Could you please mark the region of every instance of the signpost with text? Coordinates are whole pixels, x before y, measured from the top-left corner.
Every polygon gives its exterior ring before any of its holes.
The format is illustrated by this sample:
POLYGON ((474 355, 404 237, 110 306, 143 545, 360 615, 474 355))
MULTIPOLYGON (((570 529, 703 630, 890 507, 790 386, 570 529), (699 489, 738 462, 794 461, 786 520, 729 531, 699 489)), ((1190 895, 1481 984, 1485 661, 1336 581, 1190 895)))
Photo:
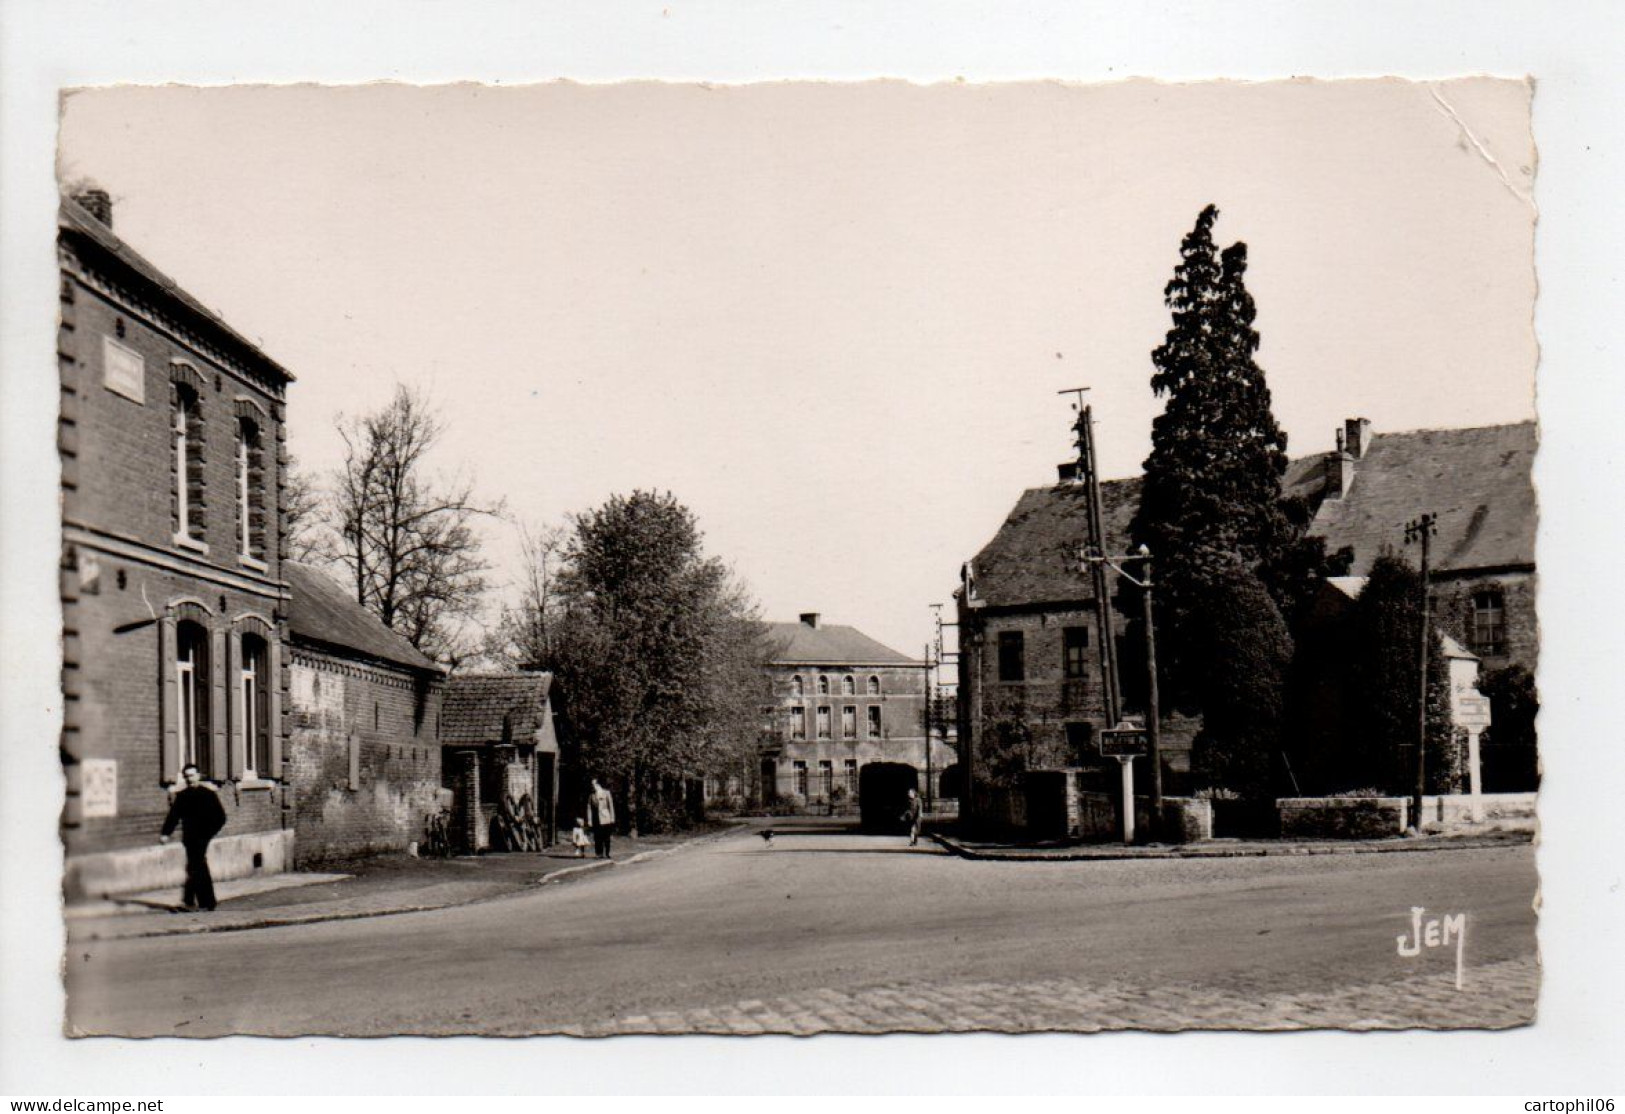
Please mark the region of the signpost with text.
POLYGON ((1148 753, 1148 736, 1144 729, 1136 726, 1121 724, 1115 728, 1106 729, 1101 732, 1099 746, 1102 757, 1116 757, 1120 764, 1122 784, 1123 843, 1133 844, 1135 830, 1133 775, 1133 760, 1148 753))

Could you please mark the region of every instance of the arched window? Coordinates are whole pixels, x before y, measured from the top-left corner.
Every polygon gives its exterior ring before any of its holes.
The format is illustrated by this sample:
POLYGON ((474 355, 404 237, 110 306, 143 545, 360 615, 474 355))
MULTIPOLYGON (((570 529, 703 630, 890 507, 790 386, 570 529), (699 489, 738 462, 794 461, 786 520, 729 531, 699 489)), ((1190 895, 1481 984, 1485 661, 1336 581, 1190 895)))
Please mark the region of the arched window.
POLYGON ((266 531, 264 457, 263 441, 259 424, 251 418, 238 419, 236 468, 238 545, 240 556, 263 561, 266 551, 266 531))
POLYGON ((804 688, 803 681, 800 675, 794 675, 791 681, 791 695, 800 698, 804 693, 804 688))
POLYGON ((830 692, 830 685, 828 676, 820 675, 817 682, 818 688, 819 695, 828 695, 830 692))
POLYGON ((880 680, 877 675, 872 675, 867 679, 866 689, 868 695, 879 695, 881 691, 880 680))
POLYGON ((270 772, 269 721, 268 647, 265 638, 253 633, 244 633, 241 640, 241 663, 238 704, 247 774, 263 777, 270 772))
POLYGON ((181 621, 176 626, 176 657, 174 666, 176 678, 177 733, 180 767, 195 763, 205 776, 213 776, 209 738, 210 726, 210 693, 209 634, 204 625, 191 621, 181 621))
POLYGON ((177 540, 188 540, 201 544, 205 537, 203 428, 199 393, 190 383, 176 382, 173 386, 172 420, 175 536, 177 540))
POLYGON ((855 686, 855 681, 853 675, 845 675, 842 681, 842 695, 854 695, 856 691, 855 686))

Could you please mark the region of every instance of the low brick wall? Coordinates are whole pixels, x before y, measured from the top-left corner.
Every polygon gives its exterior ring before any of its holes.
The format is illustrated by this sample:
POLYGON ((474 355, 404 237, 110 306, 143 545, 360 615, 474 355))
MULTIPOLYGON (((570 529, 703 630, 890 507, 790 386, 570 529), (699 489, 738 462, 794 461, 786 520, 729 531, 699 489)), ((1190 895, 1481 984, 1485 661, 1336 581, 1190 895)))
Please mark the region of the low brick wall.
POLYGON ((1163 797, 1161 823, 1155 835, 1162 842, 1180 844, 1213 839, 1213 812, 1211 802, 1204 799, 1177 797, 1163 797))
POLYGON ((1368 839, 1402 835, 1407 828, 1409 803, 1405 798, 1322 797, 1318 798, 1285 798, 1277 801, 1281 825, 1281 837, 1285 839, 1368 839))
MULTIPOLYGON (((185 851, 178 839, 166 844, 70 857, 65 862, 64 891, 68 901, 183 886, 185 875, 185 851)), ((216 837, 210 844, 208 854, 211 876, 218 881, 285 872, 293 866, 294 833, 291 829, 216 837)))
POLYGON ((1507 830, 1534 831, 1536 826, 1537 793, 1481 794, 1484 821, 1475 823, 1472 818, 1472 797, 1469 793, 1423 797, 1423 822, 1430 830, 1459 831, 1486 830, 1492 828, 1507 830))

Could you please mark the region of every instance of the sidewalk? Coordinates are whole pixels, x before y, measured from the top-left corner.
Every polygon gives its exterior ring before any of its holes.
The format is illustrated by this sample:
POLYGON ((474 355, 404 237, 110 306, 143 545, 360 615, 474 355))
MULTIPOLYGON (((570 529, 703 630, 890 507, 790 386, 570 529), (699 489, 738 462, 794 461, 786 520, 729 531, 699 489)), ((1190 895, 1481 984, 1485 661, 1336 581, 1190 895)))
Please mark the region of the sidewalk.
POLYGON ((616 837, 612 861, 576 857, 573 850, 560 844, 543 852, 493 854, 436 859, 390 854, 349 860, 323 873, 293 872, 217 883, 218 909, 208 913, 183 911, 178 908, 179 888, 69 906, 64 912, 69 942, 235 931, 423 911, 498 899, 599 871, 642 862, 740 829, 734 828, 636 839, 616 837))
POLYGON ((1145 859, 1182 859, 1424 852, 1508 847, 1532 843, 1533 832, 1496 830, 1491 832, 1457 835, 1443 834, 1370 840, 1247 840, 1219 839, 1187 844, 1151 844, 1128 846, 1118 843, 1052 843, 1020 844, 964 839, 947 832, 929 832, 929 836, 951 853, 967 859, 1034 862, 1145 859))

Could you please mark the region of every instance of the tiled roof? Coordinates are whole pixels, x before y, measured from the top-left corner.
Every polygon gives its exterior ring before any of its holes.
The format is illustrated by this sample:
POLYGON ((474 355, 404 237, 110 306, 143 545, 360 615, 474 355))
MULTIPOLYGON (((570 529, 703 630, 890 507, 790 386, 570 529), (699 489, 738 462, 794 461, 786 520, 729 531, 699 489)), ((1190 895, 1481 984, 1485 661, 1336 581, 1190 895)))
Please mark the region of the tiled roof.
MULTIPOLYGON (((1438 534, 1433 543, 1433 568, 1443 571, 1534 563, 1535 509, 1531 470, 1536 439, 1534 422, 1503 426, 1376 435, 1355 469, 1355 477, 1346 496, 1322 502, 1309 531, 1326 539, 1329 552, 1348 545, 1355 548, 1354 574, 1364 574, 1384 545, 1401 545, 1405 524, 1424 511, 1438 514, 1438 534)), ((1087 576, 1078 569, 1077 554, 1084 540, 1085 486, 1079 482, 1025 490, 994 538, 972 559, 973 600, 992 607, 1083 601, 1093 597, 1087 576)), ((1108 549, 1126 552, 1128 527, 1139 501, 1139 478, 1103 482, 1101 492, 1108 549)), ((1290 461, 1282 492, 1318 500, 1327 470, 1325 453, 1290 461)))
POLYGON ((1363 576, 1384 547, 1401 548, 1406 525, 1423 513, 1437 514, 1437 534, 1431 544, 1431 567, 1441 572, 1535 563, 1536 503, 1531 471, 1538 437, 1534 422, 1500 426, 1378 434, 1356 467, 1350 490, 1341 498, 1327 499, 1317 512, 1311 532, 1326 539, 1329 551, 1352 545, 1356 559, 1351 573, 1363 576))
MULTIPOLYGON (((1351 600, 1358 599, 1368 581, 1369 577, 1342 576, 1326 578, 1326 583, 1345 595, 1351 600)), ((1444 657, 1464 660, 1481 660, 1458 641, 1447 633, 1439 632, 1444 657)))
POLYGON ((917 665, 921 663, 872 639, 850 626, 820 623, 817 628, 801 622, 771 622, 767 624, 774 649, 771 660, 783 664, 814 664, 917 665))
POLYGON ((357 603, 337 581, 318 569, 292 561, 283 561, 280 569, 290 588, 289 629, 292 639, 316 643, 352 655, 420 671, 442 673, 443 669, 416 649, 403 637, 383 625, 373 614, 357 603))
POLYGON ((205 306, 147 259, 135 251, 110 229, 71 198, 63 197, 59 209, 59 232, 87 240, 116 259, 141 279, 155 287, 220 334, 230 347, 240 349, 239 354, 280 380, 290 383, 295 377, 262 351, 258 345, 233 329, 217 314, 205 306))
POLYGON ((530 742, 547 726, 548 700, 552 679, 551 673, 518 673, 458 675, 450 678, 446 684, 440 721, 440 739, 443 744, 496 744, 506 742, 530 742))

